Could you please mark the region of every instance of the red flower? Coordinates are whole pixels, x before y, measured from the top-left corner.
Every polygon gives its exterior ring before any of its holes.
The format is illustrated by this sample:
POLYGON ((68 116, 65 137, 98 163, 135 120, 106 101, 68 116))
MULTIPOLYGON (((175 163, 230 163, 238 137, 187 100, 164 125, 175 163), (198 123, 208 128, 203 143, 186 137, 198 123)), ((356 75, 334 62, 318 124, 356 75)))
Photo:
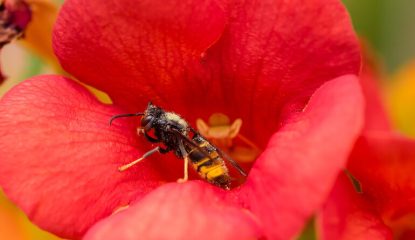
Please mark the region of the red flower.
MULTIPOLYGON (((0 3, 0 49, 11 41, 21 36, 28 23, 30 22, 31 16, 31 12, 27 3, 21 0, 2 0, 0 3)), ((4 81, 4 77, 0 70, 0 85, 4 81)))
POLYGON ((357 141, 349 159, 347 168, 356 181, 355 189, 344 173, 339 177, 328 199, 318 217, 319 221, 320 235, 322 239, 415 239, 415 225, 414 221, 415 213, 415 180, 414 176, 415 164, 415 141, 399 135, 393 131, 386 114, 380 94, 380 90, 376 81, 379 77, 373 64, 369 62, 364 68, 361 77, 363 89, 367 104, 366 111, 366 124, 362 135, 357 141))
POLYGON ((0 184, 9 197, 14 201, 41 227, 67 238, 80 238, 93 224, 102 219, 87 235, 88 239, 107 239, 158 238, 226 238, 241 239, 266 237, 270 239, 291 238, 300 231, 305 222, 323 202, 345 161, 362 125, 362 98, 356 77, 359 67, 359 48, 343 5, 334 0, 283 1, 279 0, 222 2, 181 0, 171 1, 137 1, 127 0, 110 2, 70 0, 65 2, 55 28, 54 47, 63 67, 81 81, 103 90, 111 96, 114 105, 102 104, 77 83, 59 76, 41 76, 26 81, 8 93, 0 102, 0 184), (118 167, 139 157, 151 148, 151 144, 136 134, 137 119, 119 119, 110 127, 107 120, 114 114, 143 111, 149 100, 164 108, 181 114, 193 126, 197 118, 207 119, 213 113, 220 112, 243 121, 241 132, 263 150, 251 169, 245 183, 229 192, 204 182, 170 183, 183 176, 183 163, 172 154, 154 155, 125 172, 116 171, 118 167), (129 204, 128 210, 110 216, 115 210, 129 204))
POLYGON ((415 208, 414 195, 415 197, 414 178, 415 141, 397 135, 389 132, 372 132, 361 137, 352 153, 347 167, 360 184, 361 192, 357 192, 345 177, 339 178, 320 216, 321 226, 322 239, 393 239, 413 239, 415 232, 414 216, 415 208))

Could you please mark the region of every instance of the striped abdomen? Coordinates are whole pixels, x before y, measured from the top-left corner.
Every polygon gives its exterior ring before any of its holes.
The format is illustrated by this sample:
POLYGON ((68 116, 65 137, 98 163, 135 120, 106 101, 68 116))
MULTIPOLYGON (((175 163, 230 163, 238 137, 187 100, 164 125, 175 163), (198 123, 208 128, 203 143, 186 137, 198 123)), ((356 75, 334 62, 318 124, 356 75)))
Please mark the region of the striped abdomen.
POLYGON ((201 148, 193 148, 188 152, 190 161, 193 167, 199 174, 202 178, 215 185, 225 189, 230 189, 231 179, 228 173, 228 170, 223 159, 221 158, 216 149, 212 144, 202 137, 197 135, 191 140, 201 148))

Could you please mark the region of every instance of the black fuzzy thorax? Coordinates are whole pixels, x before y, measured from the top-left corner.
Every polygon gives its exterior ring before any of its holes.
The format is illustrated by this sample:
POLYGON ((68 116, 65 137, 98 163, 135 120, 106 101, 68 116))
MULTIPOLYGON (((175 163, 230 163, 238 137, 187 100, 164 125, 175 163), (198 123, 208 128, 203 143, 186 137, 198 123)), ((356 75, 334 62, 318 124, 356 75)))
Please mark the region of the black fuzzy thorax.
POLYGON ((187 126, 184 126, 176 121, 168 118, 166 112, 162 109, 153 105, 147 108, 144 119, 147 117, 153 119, 151 127, 154 131, 154 135, 160 142, 166 146, 166 151, 174 151, 175 155, 180 158, 183 158, 183 155, 178 147, 180 143, 181 139, 177 137, 177 132, 178 132, 185 136, 188 136, 188 130, 187 126))

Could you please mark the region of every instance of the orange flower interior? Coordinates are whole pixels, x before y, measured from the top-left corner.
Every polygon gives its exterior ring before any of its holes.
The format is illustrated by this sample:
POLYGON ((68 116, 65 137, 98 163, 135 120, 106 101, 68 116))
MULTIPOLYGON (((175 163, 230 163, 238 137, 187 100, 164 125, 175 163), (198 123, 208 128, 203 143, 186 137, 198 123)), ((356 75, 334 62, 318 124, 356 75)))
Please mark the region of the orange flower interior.
POLYGON ((253 162, 260 153, 260 149, 250 140, 241 134, 240 131, 243 123, 241 118, 235 119, 231 124, 229 117, 224 114, 220 113, 214 113, 209 117, 208 124, 202 119, 198 118, 196 121, 197 130, 205 137, 215 145, 224 151, 232 157, 235 161, 242 163, 249 163, 253 162))

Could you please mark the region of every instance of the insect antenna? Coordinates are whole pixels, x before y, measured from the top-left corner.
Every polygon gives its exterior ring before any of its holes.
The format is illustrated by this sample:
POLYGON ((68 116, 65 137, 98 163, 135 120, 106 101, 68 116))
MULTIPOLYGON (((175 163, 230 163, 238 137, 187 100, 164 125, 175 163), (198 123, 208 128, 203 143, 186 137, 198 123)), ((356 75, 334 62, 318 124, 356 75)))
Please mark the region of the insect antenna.
POLYGON ((109 122, 110 127, 113 121, 114 120, 118 118, 125 117, 143 116, 144 114, 145 113, 140 113, 141 112, 137 113, 133 113, 123 114, 115 115, 112 117, 111 118, 109 121, 109 122))

